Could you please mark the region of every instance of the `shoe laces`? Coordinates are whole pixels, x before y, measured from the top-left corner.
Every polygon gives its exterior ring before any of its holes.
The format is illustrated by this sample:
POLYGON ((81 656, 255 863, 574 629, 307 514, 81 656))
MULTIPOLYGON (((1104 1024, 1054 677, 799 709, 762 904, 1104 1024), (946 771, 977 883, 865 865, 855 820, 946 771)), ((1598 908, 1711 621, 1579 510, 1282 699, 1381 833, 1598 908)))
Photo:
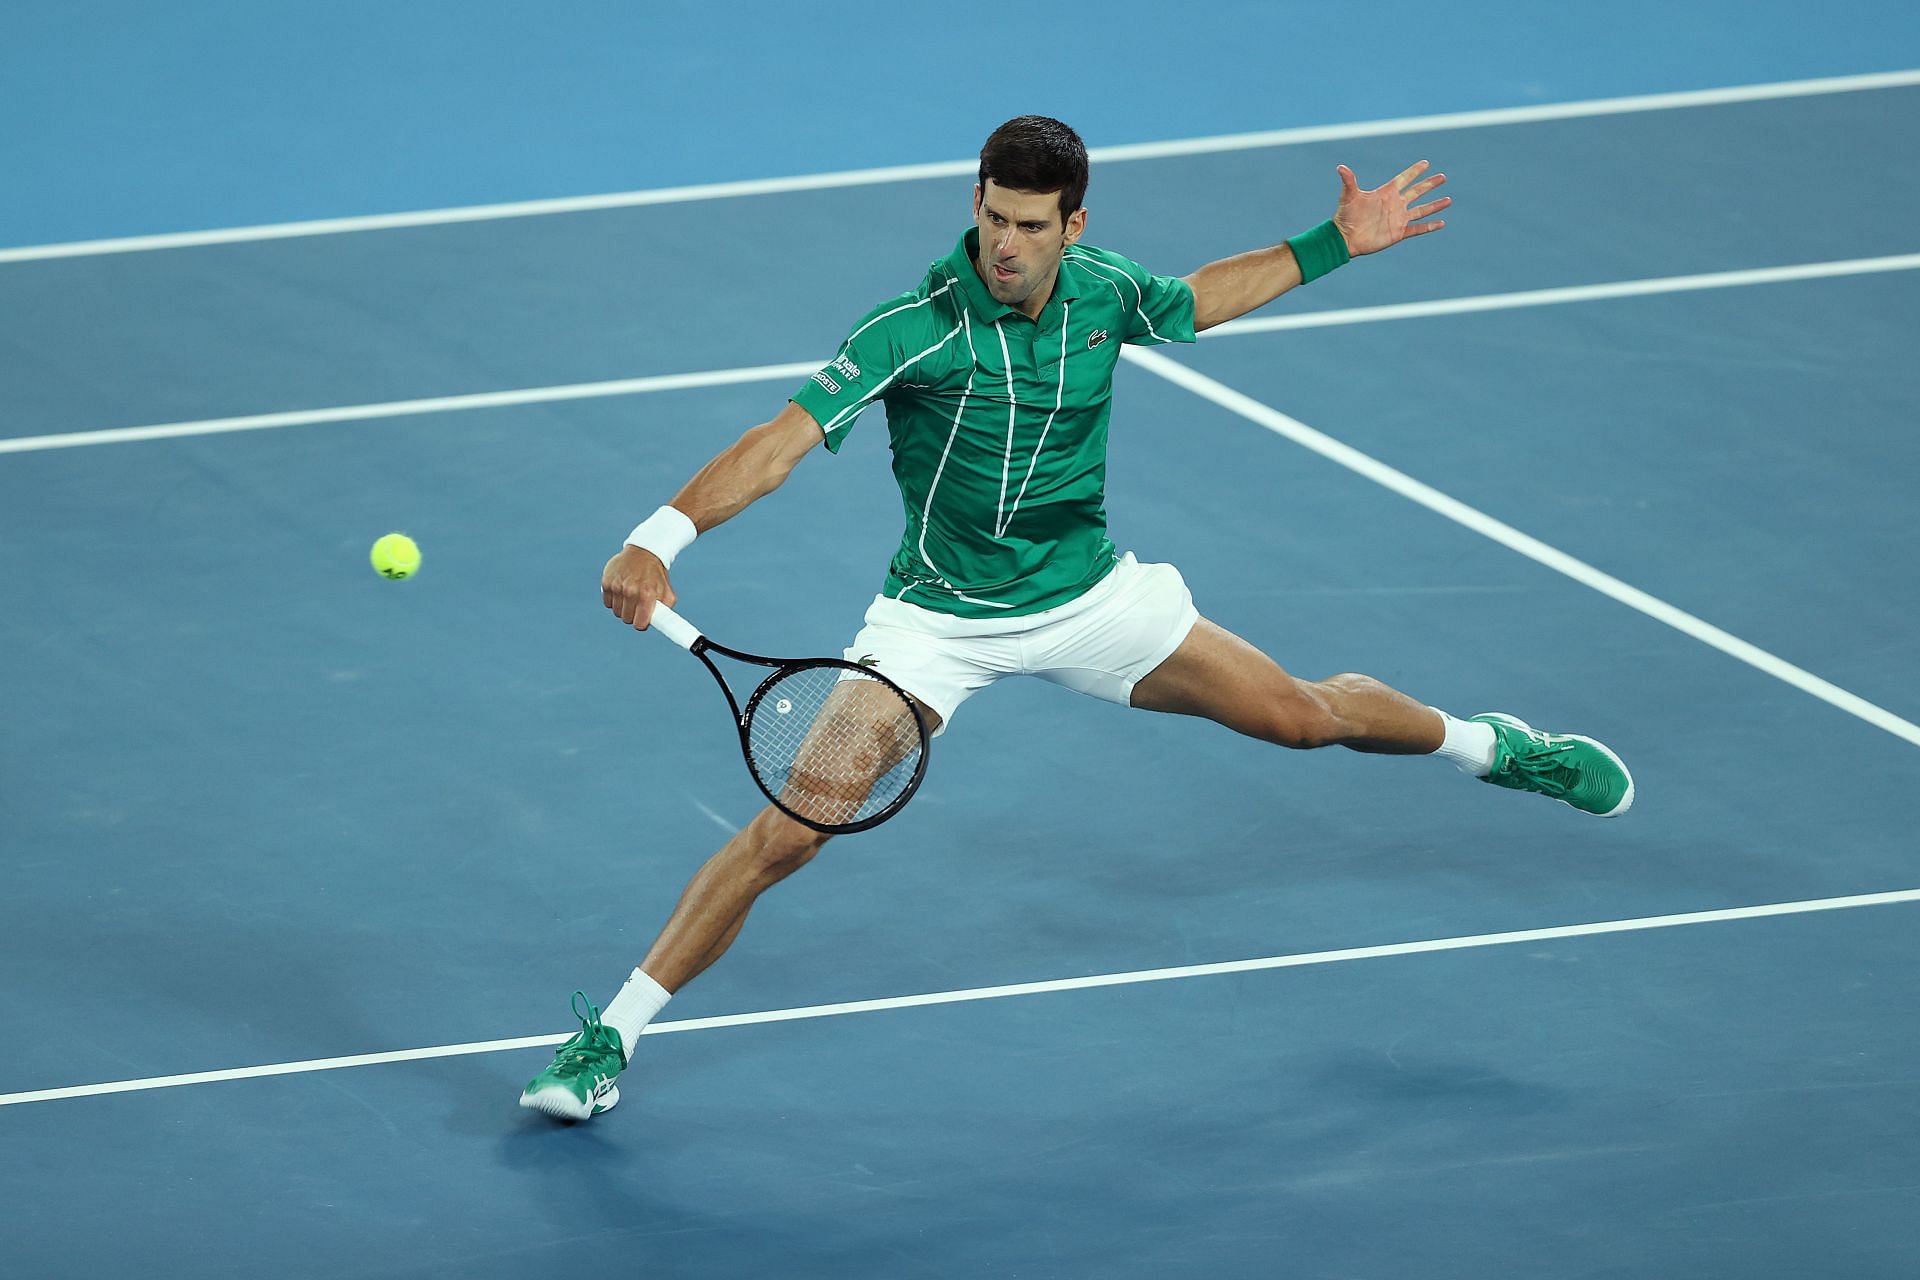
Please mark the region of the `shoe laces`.
POLYGON ((1580 771, 1564 758, 1578 745, 1571 739, 1542 734, 1536 738, 1529 734, 1527 748, 1524 752, 1511 752, 1506 771, 1523 774, 1541 783, 1564 790, 1569 789, 1580 780, 1580 771))
POLYGON ((620 1059, 624 1068, 625 1058, 617 1033, 603 1024, 600 1017, 601 1010, 589 1002, 583 991, 575 991, 571 1003, 572 1011, 581 1021, 582 1029, 561 1046, 550 1069, 596 1070, 603 1065, 600 1059, 610 1052, 620 1059), (580 1007, 585 1004, 585 1013, 580 1007))

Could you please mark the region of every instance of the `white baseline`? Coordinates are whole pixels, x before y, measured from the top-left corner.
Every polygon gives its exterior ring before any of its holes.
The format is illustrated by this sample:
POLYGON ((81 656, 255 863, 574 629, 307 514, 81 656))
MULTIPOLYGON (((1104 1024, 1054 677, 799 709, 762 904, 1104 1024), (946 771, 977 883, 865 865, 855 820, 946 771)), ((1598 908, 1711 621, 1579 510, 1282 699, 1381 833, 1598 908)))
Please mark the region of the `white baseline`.
MULTIPOLYGON (((1108 987, 1570 938, 1753 919, 1920 901, 1920 888, 1895 891, 1437 939, 960 990, 650 1024, 645 1034, 664 1034, 1108 987)), ((338 1057, 0 1094, 0 1106, 14 1105, 266 1077, 557 1045, 570 1037, 562 1033, 338 1057)))
MULTIPOLYGON (((977 172, 977 159, 967 159, 779 178, 725 182, 614 193, 51 244, 0 249, 0 264, 41 260, 460 223, 969 176, 977 172)), ((1500 126, 1653 111, 1670 110, 1920 86, 1920 68, 1899 71, 1347 123, 1090 148, 1090 160, 1097 164, 1228 152, 1349 139, 1500 126)))

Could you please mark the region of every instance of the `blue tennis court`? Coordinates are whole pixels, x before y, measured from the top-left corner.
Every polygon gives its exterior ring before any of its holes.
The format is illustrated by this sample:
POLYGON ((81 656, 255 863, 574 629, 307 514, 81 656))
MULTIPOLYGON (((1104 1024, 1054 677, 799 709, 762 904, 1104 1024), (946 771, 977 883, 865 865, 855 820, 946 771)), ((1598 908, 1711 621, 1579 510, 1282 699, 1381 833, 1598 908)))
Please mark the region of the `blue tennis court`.
MULTIPOLYGON (((1920 1272, 1914 812, 1920 777, 1912 495, 1920 485, 1920 235, 1920 19, 1884 3, 1845 4, 1816 33, 1785 7, 1700 5, 1648 49, 1635 5, 1534 32, 1483 6, 1441 22, 1406 12, 1352 55, 1274 84, 1262 40, 1336 41, 1322 18, 1247 5, 1184 17, 1124 2, 1100 25, 1038 16, 1006 38, 1074 51, 1046 85, 979 49, 995 29, 854 6, 874 74, 800 93, 848 36, 781 13, 593 9, 593 31, 518 28, 504 7, 254 11, 205 44, 215 7, 42 11, 0 65, 35 109, 0 155, 26 182, 0 208, 0 833, 9 874, 0 927, 0 1252, 7 1275, 529 1276, 582 1267, 656 1276, 1908 1277, 1920 1272), (1469 784, 1437 762, 1270 748, 1203 723, 1120 710, 1035 681, 1003 683, 966 705, 902 817, 839 842, 765 898, 736 947, 650 1027, 610 1116, 559 1126, 514 1105, 569 1026, 568 992, 610 997, 705 856, 761 807, 706 673, 673 646, 610 621, 596 579, 623 532, 798 385, 871 304, 910 285, 967 223, 968 155, 1001 118, 1032 109, 1078 121, 1095 153, 1088 239, 1167 273, 1277 240, 1327 215, 1342 162, 1371 186, 1423 156, 1449 175, 1448 229, 1333 275, 1186 348, 1131 349, 1116 378, 1108 504, 1118 545, 1180 566, 1201 610, 1305 676, 1363 670, 1462 714, 1495 707, 1604 738, 1633 765, 1640 797, 1618 823, 1469 784), (370 572, 367 544, 392 528, 421 541, 424 569, 398 585, 370 572)), ((724 642, 760 652, 839 653, 878 586, 902 520, 879 414, 675 565, 682 610, 724 642)))

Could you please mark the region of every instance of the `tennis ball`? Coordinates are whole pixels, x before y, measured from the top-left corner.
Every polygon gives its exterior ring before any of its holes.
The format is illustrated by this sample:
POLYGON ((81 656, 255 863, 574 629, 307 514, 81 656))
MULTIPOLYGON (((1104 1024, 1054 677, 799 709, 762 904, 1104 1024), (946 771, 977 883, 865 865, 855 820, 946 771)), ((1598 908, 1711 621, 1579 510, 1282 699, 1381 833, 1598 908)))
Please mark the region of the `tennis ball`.
POLYGON ((422 559, 420 549, 412 539, 403 533, 395 532, 381 537, 372 546, 370 557, 373 568, 383 576, 394 580, 405 579, 418 570, 422 559))

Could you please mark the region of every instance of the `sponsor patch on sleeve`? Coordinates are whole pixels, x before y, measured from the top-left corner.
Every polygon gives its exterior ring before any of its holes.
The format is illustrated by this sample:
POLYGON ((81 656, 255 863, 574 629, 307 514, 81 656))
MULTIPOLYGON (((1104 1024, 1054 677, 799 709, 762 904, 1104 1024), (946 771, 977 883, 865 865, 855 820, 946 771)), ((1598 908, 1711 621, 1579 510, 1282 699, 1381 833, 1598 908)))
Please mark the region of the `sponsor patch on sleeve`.
POLYGON ((813 380, 819 384, 830 394, 837 395, 841 389, 841 385, 830 376, 827 371, 823 369, 813 375, 813 380))

